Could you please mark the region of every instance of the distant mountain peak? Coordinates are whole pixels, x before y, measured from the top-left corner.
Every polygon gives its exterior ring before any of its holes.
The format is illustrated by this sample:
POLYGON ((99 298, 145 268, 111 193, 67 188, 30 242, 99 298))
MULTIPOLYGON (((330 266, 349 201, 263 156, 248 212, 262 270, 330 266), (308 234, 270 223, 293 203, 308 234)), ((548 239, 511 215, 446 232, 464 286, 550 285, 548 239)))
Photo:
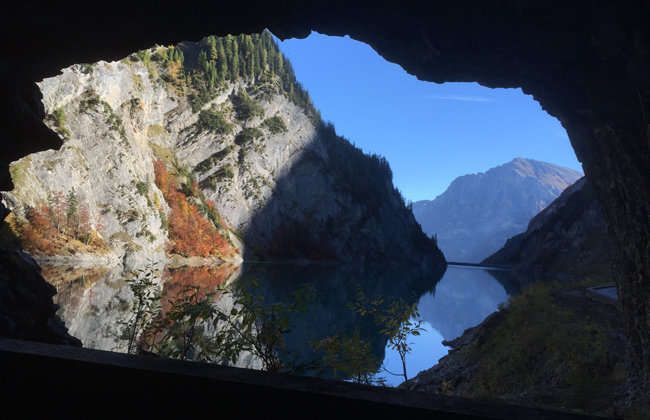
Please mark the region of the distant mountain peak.
POLYGON ((483 172, 461 176, 455 179, 445 192, 431 201, 425 200, 413 203, 413 213, 427 234, 438 236, 439 245, 448 261, 471 262, 479 262, 500 248, 508 238, 524 231, 532 218, 561 194, 564 189, 584 175, 580 172, 553 164, 532 159, 517 157, 511 161, 483 172))

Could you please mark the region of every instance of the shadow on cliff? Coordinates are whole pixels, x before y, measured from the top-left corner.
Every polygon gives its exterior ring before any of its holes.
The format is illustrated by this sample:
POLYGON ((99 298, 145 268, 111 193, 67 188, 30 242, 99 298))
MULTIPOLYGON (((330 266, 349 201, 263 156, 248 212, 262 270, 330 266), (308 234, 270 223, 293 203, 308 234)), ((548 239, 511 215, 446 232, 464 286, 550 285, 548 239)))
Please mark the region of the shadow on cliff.
MULTIPOLYGON (((308 259, 334 261, 342 263, 383 264, 424 264, 430 266, 445 265, 445 260, 434 239, 427 236, 416 221, 399 190, 393 186, 390 166, 386 159, 377 155, 368 155, 337 134, 332 124, 317 121, 318 130, 312 141, 300 153, 300 159, 282 176, 278 178, 272 195, 242 228, 244 238, 257 257, 268 261, 308 259)), ((247 259, 254 257, 246 254, 247 259)))

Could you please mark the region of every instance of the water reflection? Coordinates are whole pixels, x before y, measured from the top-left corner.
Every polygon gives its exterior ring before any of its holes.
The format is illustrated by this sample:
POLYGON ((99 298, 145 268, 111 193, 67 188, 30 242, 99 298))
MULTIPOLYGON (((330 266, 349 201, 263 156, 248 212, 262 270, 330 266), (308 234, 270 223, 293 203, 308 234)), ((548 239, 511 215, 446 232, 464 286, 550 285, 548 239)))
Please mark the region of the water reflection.
POLYGON ((270 264, 261 266, 245 266, 245 273, 256 277, 262 286, 262 292, 267 302, 276 302, 290 298, 290 291, 298 289, 302 283, 309 281, 316 291, 323 294, 316 307, 310 308, 304 318, 297 321, 297 327, 287 339, 287 345, 299 353, 303 362, 315 356, 312 349, 304 344, 311 338, 322 339, 339 331, 353 332, 356 326, 360 326, 363 336, 372 342, 371 351, 378 360, 384 360, 387 339, 379 333, 379 328, 374 325, 371 318, 358 316, 346 305, 356 300, 359 286, 370 299, 380 295, 397 298, 413 304, 425 293, 432 292, 443 273, 443 268, 433 270, 416 267, 393 267, 323 266, 314 265, 304 266, 270 264))
MULTIPOLYGON (((423 325, 427 332, 411 340, 413 350, 407 358, 407 369, 409 377, 413 377, 418 373, 431 367, 442 357, 447 354, 449 348, 443 345, 442 340, 452 340, 461 335, 466 329, 480 324, 486 317, 497 309, 498 304, 507 300, 508 296, 515 293, 514 287, 508 282, 509 272, 500 270, 491 270, 472 267, 449 266, 443 277, 432 292, 423 294, 417 302, 423 325)), ((401 370, 400 359, 397 352, 387 349, 385 363, 390 371, 401 370)), ((395 386, 402 382, 401 378, 389 377, 389 382, 395 386)))
MULTIPOLYGON (((513 292, 505 279, 488 270, 450 266, 442 278, 443 269, 432 270, 398 267, 373 267, 262 264, 246 265, 239 267, 225 265, 208 267, 158 268, 155 272, 155 281, 161 292, 164 312, 169 310, 169 303, 186 285, 199 286, 207 293, 219 287, 233 284, 245 277, 256 277, 266 304, 291 299, 291 291, 299 289, 302 283, 310 282, 316 292, 322 293, 315 307, 310 307, 303 318, 294 320, 296 327, 286 341, 288 347, 296 350, 303 360, 309 360, 315 356, 311 347, 304 345, 311 338, 321 339, 340 331, 353 331, 357 325, 372 343, 372 352, 378 360, 385 360, 390 371, 402 372, 399 355, 387 349, 387 339, 381 335, 370 317, 359 317, 347 307, 348 303, 355 301, 359 286, 370 299, 379 295, 390 296, 412 303, 419 302, 420 313, 427 333, 412 339, 413 350, 406 360, 410 377, 431 366, 447 352, 440 342, 444 339, 450 340, 460 335, 467 328, 477 325, 513 292)), ((43 268, 43 275, 59 289, 55 300, 62 308, 60 314, 73 335, 81 339, 85 347, 122 352, 127 351, 124 327, 130 316, 134 297, 126 280, 134 274, 117 267, 84 268, 60 266, 43 268)), ((250 357, 243 357, 239 366, 259 367, 259 362, 250 357)), ((229 311, 233 301, 226 298, 216 302, 220 309, 229 311)), ((398 384, 401 379, 389 377, 389 383, 398 384)))
POLYGON ((501 283, 491 274, 496 271, 470 267, 449 266, 442 280, 436 285, 435 293, 429 293, 422 296, 419 301, 421 318, 436 328, 445 340, 453 340, 462 334, 465 329, 478 325, 490 314, 496 310, 498 304, 507 300, 509 294, 501 283))
POLYGON ((53 301, 61 307, 58 314, 65 322, 71 334, 81 340, 84 347, 109 351, 126 352, 128 340, 125 331, 125 326, 132 315, 134 296, 126 280, 139 274, 139 270, 153 270, 154 283, 161 289, 161 298, 163 314, 170 309, 169 300, 174 299, 185 285, 201 286, 203 292, 210 292, 220 285, 227 285, 235 281, 239 276, 239 268, 229 264, 214 266, 174 268, 151 265, 144 263, 134 270, 125 270, 121 267, 99 267, 85 268, 66 266, 44 266, 41 274, 58 289, 53 301))

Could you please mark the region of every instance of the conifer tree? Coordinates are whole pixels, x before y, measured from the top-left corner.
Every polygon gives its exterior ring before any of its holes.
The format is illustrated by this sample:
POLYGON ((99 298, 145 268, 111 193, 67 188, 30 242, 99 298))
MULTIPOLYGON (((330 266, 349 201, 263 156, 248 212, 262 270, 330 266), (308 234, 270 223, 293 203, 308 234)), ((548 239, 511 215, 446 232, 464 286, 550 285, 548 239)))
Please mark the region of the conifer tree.
POLYGON ((229 62, 229 68, 230 76, 231 80, 236 81, 239 77, 240 72, 240 68, 239 51, 238 44, 233 37, 232 48, 232 58, 229 62))
POLYGON ((218 52, 216 47, 217 41, 215 37, 211 36, 206 39, 207 49, 208 56, 210 60, 215 61, 216 61, 218 52))
POLYGON ((238 46, 236 40, 231 34, 225 37, 224 47, 226 59, 225 61, 228 68, 228 78, 233 81, 237 78, 239 73, 238 50, 238 46))
POLYGON ((239 76, 241 77, 245 77, 246 75, 245 60, 243 54, 243 53, 240 48, 238 56, 239 56, 238 62, 239 64, 239 76))
POLYGON ((176 48, 176 58, 182 66, 183 63, 184 65, 184 55, 181 49, 177 47, 176 48))
POLYGON ((275 74, 280 75, 284 74, 283 73, 283 69, 284 59, 282 52, 277 52, 275 59, 276 63, 275 64, 275 74))
POLYGON ((207 72, 207 60, 205 51, 201 51, 199 54, 198 61, 197 63, 199 68, 205 72, 207 72))
POLYGON ((217 68, 219 76, 220 81, 224 81, 226 77, 228 71, 228 67, 226 59, 226 54, 221 39, 218 39, 217 45, 218 53, 217 64, 217 68))
POLYGON ((75 194, 74 187, 73 187, 70 192, 66 200, 67 210, 66 214, 68 221, 68 227, 72 223, 74 223, 77 212, 77 207, 78 203, 77 198, 75 194))

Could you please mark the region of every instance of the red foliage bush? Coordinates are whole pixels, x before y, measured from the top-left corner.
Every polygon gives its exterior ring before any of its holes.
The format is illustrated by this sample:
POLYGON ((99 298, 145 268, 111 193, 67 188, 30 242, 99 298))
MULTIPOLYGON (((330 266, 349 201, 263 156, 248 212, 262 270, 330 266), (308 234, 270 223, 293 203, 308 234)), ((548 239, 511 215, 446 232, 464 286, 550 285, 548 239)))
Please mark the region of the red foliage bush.
MULTIPOLYGON (((161 191, 171 210, 168 219, 168 231, 171 242, 169 252, 178 254, 186 257, 195 256, 205 257, 231 255, 232 249, 228 242, 209 221, 199 214, 197 206, 188 202, 186 195, 177 190, 176 182, 170 179, 163 161, 158 158, 154 163, 154 171, 156 176, 155 183, 161 191)), ((198 190, 198 185, 193 181, 191 191, 198 190)), ((214 208, 212 201, 207 201, 208 207, 214 208)))
POLYGON ((104 229, 101 213, 94 217, 87 202, 79 202, 79 211, 75 212, 73 220, 68 218, 68 206, 61 191, 52 191, 47 204, 43 200, 36 206, 28 210, 25 216, 25 221, 14 225, 17 231, 15 233, 20 236, 23 248, 30 253, 44 253, 50 255, 63 252, 74 239, 79 247, 75 252, 94 252, 99 249, 107 249, 106 244, 98 233, 104 229))

